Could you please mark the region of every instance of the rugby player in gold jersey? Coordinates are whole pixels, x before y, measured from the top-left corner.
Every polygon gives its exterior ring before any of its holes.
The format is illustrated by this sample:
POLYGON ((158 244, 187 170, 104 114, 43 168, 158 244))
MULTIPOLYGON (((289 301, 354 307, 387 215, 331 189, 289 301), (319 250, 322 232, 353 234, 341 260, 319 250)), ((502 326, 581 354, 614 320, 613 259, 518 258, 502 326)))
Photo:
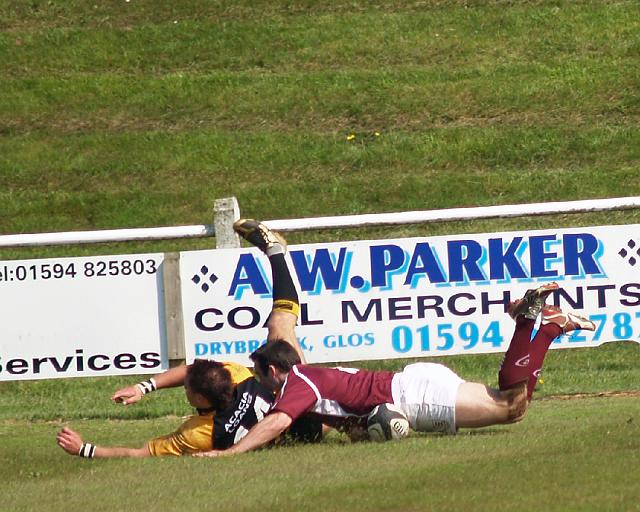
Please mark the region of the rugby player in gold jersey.
MULTIPOLYGON (((214 361, 196 360, 193 364, 176 367, 137 384, 116 391, 111 398, 115 402, 130 405, 140 401, 147 393, 160 389, 184 385, 188 402, 199 412, 185 421, 175 432, 152 439, 139 448, 121 447, 110 447, 84 442, 80 434, 68 427, 63 428, 57 435, 58 445, 69 454, 88 458, 99 457, 140 457, 189 454, 215 449, 224 449, 234 444, 245 435, 247 431, 267 413, 273 400, 273 395, 258 383, 248 369, 235 363, 219 363, 214 361)), ((299 313, 298 295, 285 260, 286 244, 283 238, 255 220, 241 219, 234 224, 234 229, 243 237, 267 255, 271 264, 273 281, 273 307, 267 324, 268 332, 267 340, 284 340, 292 345, 303 363, 304 357, 294 331, 299 313)), ((306 440, 316 440, 322 435, 319 422, 311 423, 304 421, 293 428, 294 438, 306 440)))

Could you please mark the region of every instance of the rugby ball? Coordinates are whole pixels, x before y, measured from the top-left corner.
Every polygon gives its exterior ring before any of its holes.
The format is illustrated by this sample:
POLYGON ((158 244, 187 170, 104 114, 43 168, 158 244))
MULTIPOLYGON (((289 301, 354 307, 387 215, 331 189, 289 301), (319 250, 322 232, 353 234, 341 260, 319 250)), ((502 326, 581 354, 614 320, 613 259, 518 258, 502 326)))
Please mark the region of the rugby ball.
POLYGON ((409 423, 406 417, 400 408, 392 404, 387 403, 376 406, 371 412, 367 419, 367 429, 370 440, 377 442, 381 442, 389 440, 401 439, 407 437, 409 433, 409 423))

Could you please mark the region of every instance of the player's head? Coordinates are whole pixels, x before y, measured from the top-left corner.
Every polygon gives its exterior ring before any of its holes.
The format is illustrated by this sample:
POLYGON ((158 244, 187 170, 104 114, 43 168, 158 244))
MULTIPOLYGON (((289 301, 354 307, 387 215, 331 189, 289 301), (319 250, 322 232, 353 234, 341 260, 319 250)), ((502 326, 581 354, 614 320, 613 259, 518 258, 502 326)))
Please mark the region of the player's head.
POLYGON ((225 368, 223 364, 218 362, 204 359, 196 359, 188 368, 184 384, 188 400, 192 406, 196 408, 201 412, 219 411, 225 409, 232 399, 234 388, 230 372, 225 368))
POLYGON ((293 366, 301 362, 298 354, 291 344, 283 340, 274 340, 268 342, 260 347, 250 355, 250 359, 254 362, 255 371, 263 383, 267 384, 274 370, 286 375, 293 366))

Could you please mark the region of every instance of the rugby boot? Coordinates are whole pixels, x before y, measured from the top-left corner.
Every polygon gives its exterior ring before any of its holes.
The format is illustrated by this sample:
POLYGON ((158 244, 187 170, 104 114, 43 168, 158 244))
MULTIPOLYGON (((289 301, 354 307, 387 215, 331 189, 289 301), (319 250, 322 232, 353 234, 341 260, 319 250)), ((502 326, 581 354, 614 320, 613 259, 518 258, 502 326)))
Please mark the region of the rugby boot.
POLYGON ((568 333, 575 330, 585 330, 594 331, 596 327, 594 323, 586 318, 579 315, 573 312, 563 312, 559 307, 553 306, 545 306, 542 310, 542 325, 553 323, 559 326, 564 334, 568 333))
POLYGON ((528 289, 523 298, 511 302, 506 309, 510 316, 514 319, 521 315, 529 319, 535 320, 541 312, 545 304, 547 297, 554 291, 559 289, 559 285, 555 282, 551 282, 543 285, 535 289, 528 289))
POLYGON ((253 219, 240 219, 233 224, 233 230, 243 238, 266 254, 277 245, 281 246, 285 253, 287 244, 285 239, 278 233, 271 230, 265 225, 253 219))

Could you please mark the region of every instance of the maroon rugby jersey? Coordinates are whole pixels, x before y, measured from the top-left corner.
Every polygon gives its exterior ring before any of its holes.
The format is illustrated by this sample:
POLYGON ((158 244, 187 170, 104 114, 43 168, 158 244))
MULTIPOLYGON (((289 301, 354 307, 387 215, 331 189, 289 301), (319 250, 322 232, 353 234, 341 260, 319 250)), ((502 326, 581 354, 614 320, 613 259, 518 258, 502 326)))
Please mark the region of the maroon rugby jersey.
POLYGON ((394 372, 382 371, 371 371, 348 368, 327 368, 295 365, 289 373, 271 410, 285 413, 294 420, 306 413, 321 415, 323 423, 338 426, 348 420, 367 415, 376 405, 393 402, 391 387, 394 372))

